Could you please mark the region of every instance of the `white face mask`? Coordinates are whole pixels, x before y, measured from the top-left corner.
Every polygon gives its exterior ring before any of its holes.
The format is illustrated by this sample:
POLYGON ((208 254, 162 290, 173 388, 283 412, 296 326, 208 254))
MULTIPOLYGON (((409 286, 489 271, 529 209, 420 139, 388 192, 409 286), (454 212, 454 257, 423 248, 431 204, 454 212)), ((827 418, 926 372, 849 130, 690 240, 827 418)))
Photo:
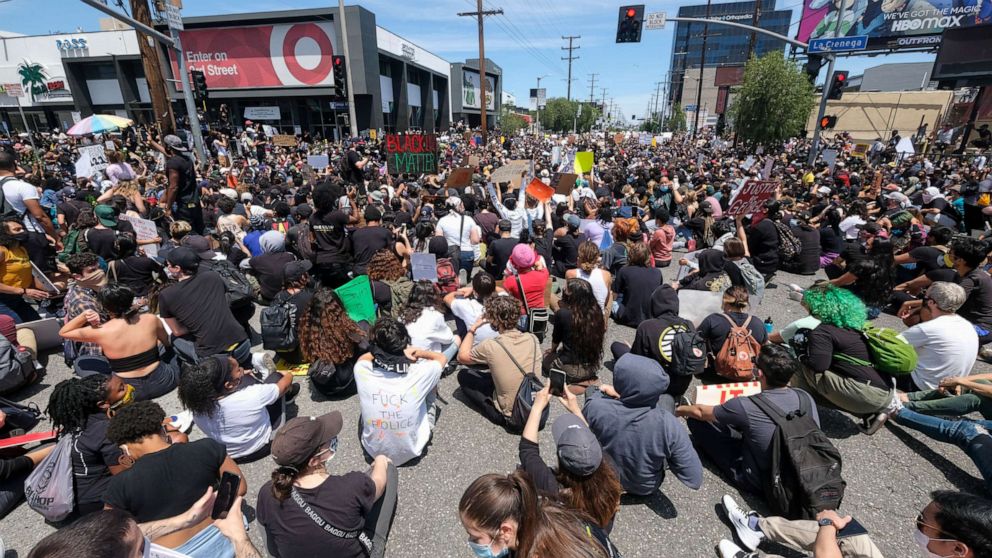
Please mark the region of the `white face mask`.
POLYGON ((955 558, 959 555, 954 555, 942 556, 934 553, 929 550, 929 544, 933 541, 952 541, 955 539, 932 539, 918 529, 915 529, 913 535, 914 542, 919 546, 921 558, 955 558))

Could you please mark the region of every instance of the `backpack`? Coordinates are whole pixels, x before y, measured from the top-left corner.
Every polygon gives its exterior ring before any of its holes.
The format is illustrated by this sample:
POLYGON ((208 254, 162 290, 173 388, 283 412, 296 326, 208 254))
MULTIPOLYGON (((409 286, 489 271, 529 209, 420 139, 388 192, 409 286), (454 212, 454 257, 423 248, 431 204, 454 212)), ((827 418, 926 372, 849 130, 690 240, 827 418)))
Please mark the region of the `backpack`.
POLYGON ((437 260, 437 286, 443 295, 454 292, 459 289, 459 279, 458 274, 454 267, 450 258, 441 258, 437 260))
POLYGON ((755 268, 751 262, 746 259, 733 262, 739 268, 746 287, 750 295, 756 297, 760 300, 763 296, 765 288, 765 281, 763 275, 755 268))
POLYGON ((88 251, 88 245, 86 241, 85 236, 81 230, 75 228, 71 228, 63 240, 63 250, 57 255, 59 262, 66 263, 71 255, 88 251))
POLYGON ((219 274, 224 281, 225 289, 225 295, 231 308, 241 307, 246 304, 250 304, 255 294, 252 286, 247 277, 230 262, 226 260, 211 260, 208 264, 209 269, 219 274))
MULTIPOLYGON (((503 350, 511 360, 523 376, 523 380, 518 388, 514 401, 510 417, 506 419, 507 427, 514 432, 521 432, 527 421, 533 406, 535 394, 545 387, 535 374, 538 364, 542 359, 538 340, 536 336, 532 336, 534 343, 534 365, 530 373, 527 373, 510 351, 505 347, 498 337, 493 339, 503 350)), ((548 419, 548 407, 544 408, 540 422, 539 429, 543 429, 548 419)))
POLYGON ((669 328, 675 332, 669 337, 665 331, 658 342, 664 345, 666 338, 670 340, 670 345, 667 351, 661 346, 661 355, 670 354, 670 360, 665 367, 666 371, 673 376, 688 376, 700 374, 704 371, 706 356, 706 346, 705 341, 690 323, 686 324, 675 324, 669 328))
POLYGON ((331 362, 318 359, 310 364, 307 374, 317 391, 326 396, 331 396, 343 393, 353 387, 354 383, 353 369, 347 364, 339 366, 331 362))
POLYGON ((306 261, 314 261, 315 254, 314 251, 314 238, 309 222, 303 222, 292 228, 296 229, 295 242, 292 243, 292 247, 299 258, 306 261))
POLYGON ((15 391, 28 383, 36 377, 34 362, 30 352, 12 345, 6 337, 0 335, 0 394, 5 394, 15 391))
POLYGON ((19 180, 13 176, 9 176, 0 179, 0 220, 14 219, 19 221, 23 218, 24 214, 15 210, 11 204, 7 201, 3 189, 3 185, 12 180, 19 180))
POLYGON ((856 365, 874 367, 877 371, 891 375, 902 375, 911 373, 916 367, 918 360, 918 356, 914 347, 906 341, 904 337, 893 329, 866 325, 861 332, 863 338, 865 339, 870 356, 871 362, 867 362, 861 359, 840 353, 833 353, 835 358, 856 365))
POLYGON ((839 509, 847 485, 842 476, 842 456, 811 417, 811 404, 807 395, 799 391, 800 410, 785 414, 762 393, 748 398, 777 425, 772 440, 770 460, 771 469, 764 481, 765 500, 770 503, 773 513, 791 519, 813 519, 819 511, 839 509))
POLYGON ((75 439, 75 435, 65 435, 59 441, 54 450, 37 465, 24 482, 24 492, 28 506, 40 514, 49 522, 57 522, 66 518, 75 508, 74 479, 72 460, 72 447, 75 439))
POLYGON ((284 291, 277 294, 269 306, 262 310, 260 318, 260 326, 264 350, 287 351, 297 348, 298 343, 296 328, 297 320, 297 306, 289 301, 289 295, 284 291))
POLYGON ((802 253, 802 246, 801 242, 787 225, 777 220, 771 220, 778 234, 779 244, 778 253, 780 261, 786 261, 795 259, 802 253))
POLYGON ((731 329, 722 347, 715 357, 715 371, 721 376, 736 381, 752 381, 755 376, 755 363, 760 351, 760 345, 753 336, 748 327, 754 317, 749 315, 743 326, 738 326, 728 314, 720 314, 730 323, 731 329))

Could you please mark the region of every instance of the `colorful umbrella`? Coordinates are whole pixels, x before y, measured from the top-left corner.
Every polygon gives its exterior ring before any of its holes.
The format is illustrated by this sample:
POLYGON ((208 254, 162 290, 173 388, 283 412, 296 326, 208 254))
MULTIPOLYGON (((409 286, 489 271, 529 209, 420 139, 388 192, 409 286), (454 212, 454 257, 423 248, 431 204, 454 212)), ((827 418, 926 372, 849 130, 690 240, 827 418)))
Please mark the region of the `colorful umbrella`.
POLYGON ((68 130, 67 134, 74 136, 80 136, 118 130, 133 125, 132 120, 114 115, 98 115, 100 114, 87 117, 81 120, 68 130))

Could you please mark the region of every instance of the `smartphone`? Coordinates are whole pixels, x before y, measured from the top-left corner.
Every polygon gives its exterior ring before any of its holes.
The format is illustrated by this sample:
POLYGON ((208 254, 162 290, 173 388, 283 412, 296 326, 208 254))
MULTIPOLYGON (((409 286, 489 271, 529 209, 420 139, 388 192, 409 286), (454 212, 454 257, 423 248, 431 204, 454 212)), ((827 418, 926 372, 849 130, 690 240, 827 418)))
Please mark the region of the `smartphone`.
POLYGON ((399 230, 399 234, 401 235, 405 235, 407 231, 407 226, 408 225, 404 224, 400 226, 399 230))
POLYGON ((837 532, 836 537, 838 539, 861 535, 867 535, 868 533, 867 529, 859 523, 856 519, 852 518, 850 522, 842 529, 837 532))
POLYGON ((553 369, 550 372, 550 394, 553 396, 559 397, 563 396, 566 383, 566 375, 564 371, 553 369))
POLYGON ((228 513, 237 497, 241 479, 238 475, 228 472, 224 472, 221 478, 213 508, 211 514, 211 519, 223 519, 227 517, 228 513))

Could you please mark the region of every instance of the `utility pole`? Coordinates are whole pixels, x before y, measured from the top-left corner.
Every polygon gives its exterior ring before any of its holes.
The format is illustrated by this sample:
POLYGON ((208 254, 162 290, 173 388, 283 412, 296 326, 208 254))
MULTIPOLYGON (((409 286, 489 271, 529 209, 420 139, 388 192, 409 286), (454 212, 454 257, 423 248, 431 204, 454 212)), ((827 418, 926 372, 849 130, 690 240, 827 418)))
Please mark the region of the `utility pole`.
POLYGON ((541 109, 540 100, 540 86, 541 80, 545 77, 547 77, 551 74, 544 74, 546 75, 537 77, 537 97, 535 102, 536 112, 536 131, 539 136, 540 134, 540 107, 541 109))
MULTIPOLYGON (((697 86, 697 93, 695 110, 694 115, 694 123, 692 135, 694 140, 698 135, 699 119, 701 104, 701 100, 705 62, 707 44, 708 28, 708 22, 704 26, 700 65, 700 74, 697 86)), ((710 19, 712 0, 707 0, 706 19, 710 19)))
POLYGON ((572 61, 580 58, 572 55, 572 51, 579 49, 579 46, 573 46, 573 40, 581 38, 581 36, 562 36, 562 40, 568 40, 570 46, 566 47, 561 47, 561 50, 567 50, 569 53, 568 57, 563 57, 560 59, 568 61, 567 95, 567 100, 571 101, 571 87, 573 79, 572 76, 572 61))
POLYGON ((503 9, 487 10, 483 10, 483 0, 477 0, 477 12, 463 12, 456 14, 459 16, 471 16, 477 18, 478 31, 479 51, 480 93, 481 104, 480 117, 484 144, 488 144, 487 111, 486 89, 487 83, 485 68, 484 31, 484 17, 488 15, 503 15, 503 9))
POLYGON ((594 103, 594 92, 596 79, 599 74, 595 73, 590 74, 590 93, 589 102, 590 104, 594 103))
MULTIPOLYGON (((754 9, 751 26, 758 27, 761 13, 761 0, 754 0, 754 9)), ((748 60, 755 55, 757 35, 753 30, 750 35, 748 51, 748 60)))
POLYGON ((352 66, 350 61, 348 36, 345 12, 344 0, 339 0, 339 12, 340 19, 343 50, 343 54, 345 59, 346 82, 350 130, 350 137, 358 137, 358 133, 352 74, 352 66))
MULTIPOLYGON (((658 101, 660 97, 660 90, 663 82, 656 82, 655 84, 656 88, 654 96, 654 106, 652 114, 652 120, 658 116, 658 101)), ((658 118, 658 127, 660 132, 661 123, 661 120, 662 119, 658 118)))
MULTIPOLYGON (((818 154, 821 132, 820 123, 824 116, 826 109, 829 93, 829 89, 828 85, 833 75, 836 56, 832 54, 828 54, 829 59, 826 76, 826 79, 822 88, 822 93, 817 116, 814 126, 814 133, 808 157, 808 164, 812 166, 818 154)), ((844 16, 846 3, 841 1, 837 17, 834 37, 839 37, 841 32, 840 27, 844 16)))
MULTIPOLYGON (((159 50, 152 37, 137 29, 138 37, 138 43, 156 124, 164 135, 175 131, 175 121, 164 78, 164 74, 160 62, 159 50)), ((131 10, 134 20, 148 27, 153 27, 149 6, 147 0, 130 0, 131 10)), ((185 69, 180 65, 179 70, 185 73, 185 69)))

